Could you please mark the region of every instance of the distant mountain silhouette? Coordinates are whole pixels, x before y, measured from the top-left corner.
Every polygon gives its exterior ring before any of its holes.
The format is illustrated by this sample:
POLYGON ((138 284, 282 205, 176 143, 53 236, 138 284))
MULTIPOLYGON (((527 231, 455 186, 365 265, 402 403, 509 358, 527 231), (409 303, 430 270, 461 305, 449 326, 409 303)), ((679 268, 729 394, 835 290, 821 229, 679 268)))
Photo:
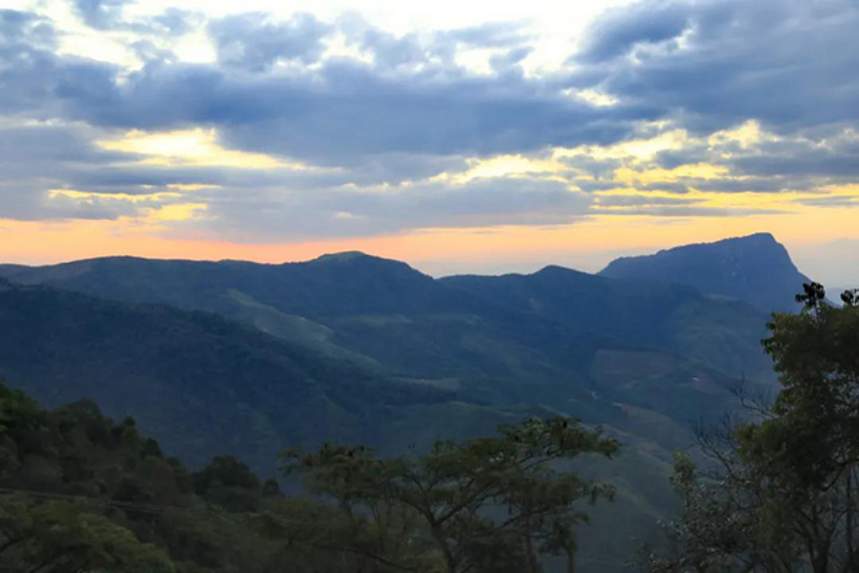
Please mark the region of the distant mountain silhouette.
MULTIPOLYGON (((621 343, 658 347, 701 360, 732 374, 757 374, 769 368, 758 344, 767 317, 735 303, 710 300, 691 287, 663 285, 647 281, 616 280, 551 265, 532 275, 457 276, 434 280, 404 263, 348 251, 300 263, 264 264, 235 261, 205 262, 115 257, 79 261, 42 267, 0 266, 0 274, 22 284, 44 284, 126 302, 162 303, 182 308, 212 312, 251 324, 264 331, 331 356, 361 361, 366 365, 383 365, 407 376, 480 380, 530 378, 532 393, 537 380, 559 380, 588 375, 580 370, 590 351, 611 339, 621 343)), ((502 391, 495 383, 493 394, 502 391)))
POLYGON ((402 262, 371 256, 356 251, 323 256, 305 263, 264 264, 242 261, 218 261, 159 260, 130 257, 106 257, 39 267, 26 267, 18 265, 0 265, 0 275, 20 284, 44 284, 127 302, 160 302, 180 307, 224 313, 236 306, 229 291, 247 293, 261 304, 273 304, 283 312, 297 311, 304 315, 321 316, 346 313, 368 313, 432 308, 438 306, 450 307, 448 302, 442 300, 432 278, 419 272, 402 262))
POLYGON ((796 309, 795 294, 802 292, 802 284, 811 280, 799 271, 791 260, 787 251, 770 233, 760 233, 747 236, 727 239, 712 243, 693 244, 660 251, 653 255, 621 258, 614 261, 598 274, 604 277, 640 280, 653 282, 672 283, 691 286, 706 294, 723 296, 746 301, 765 311, 796 309))

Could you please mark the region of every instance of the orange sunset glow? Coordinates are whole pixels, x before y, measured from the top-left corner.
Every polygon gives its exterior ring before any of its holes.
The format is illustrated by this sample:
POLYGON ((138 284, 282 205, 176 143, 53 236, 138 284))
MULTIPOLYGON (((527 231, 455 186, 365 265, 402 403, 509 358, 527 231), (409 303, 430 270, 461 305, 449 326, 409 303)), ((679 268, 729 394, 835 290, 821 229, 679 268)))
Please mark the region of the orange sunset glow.
MULTIPOLYGON (((731 113, 708 108, 698 91, 679 92, 657 85, 658 66, 680 66, 712 52, 729 65, 737 55, 691 33, 678 51, 661 51, 666 40, 639 39, 615 46, 597 32, 636 7, 614 2, 588 9, 534 6, 535 21, 474 28, 478 12, 459 13, 461 30, 481 29, 485 39, 458 40, 406 6, 383 16, 372 8, 348 27, 333 3, 313 17, 324 32, 282 50, 252 44, 252 36, 216 36, 251 22, 241 13, 188 15, 177 35, 161 27, 156 3, 109 11, 83 12, 58 1, 55 11, 34 7, 22 22, 15 50, 49 58, 57 73, 36 79, 56 99, 24 99, 0 114, 0 142, 7 158, 0 166, 0 259, 31 264, 111 255, 276 262, 306 260, 330 252, 357 250, 403 260, 430 273, 520 271, 558 263, 594 272, 619 255, 758 232, 772 232, 791 249, 801 266, 839 284, 858 280, 859 190, 853 167, 859 138, 854 109, 831 103, 829 120, 803 119, 799 102, 794 115, 774 116, 766 83, 746 92, 731 113), (84 66, 68 77, 84 79, 85 71, 106 78, 96 92, 52 83, 67 66, 84 66), (386 46, 366 44, 357 29, 409 45, 410 57, 395 65, 386 46), (582 22, 564 33, 550 23, 566 10, 582 22), (632 54, 650 54, 638 63, 640 85, 631 86, 632 54), (483 86, 471 103, 460 81, 483 86), (124 36, 92 24, 107 17, 124 36), (140 52, 141 41, 160 46, 161 54, 140 52), (452 50, 449 61, 436 55, 442 47, 452 50)), ((301 17, 261 3, 267 26, 293 27, 301 17)), ((797 34, 826 34, 812 23, 797 34)), ((821 84, 819 97, 838 88, 821 84)), ((729 98, 731 83, 716 86, 729 98)))

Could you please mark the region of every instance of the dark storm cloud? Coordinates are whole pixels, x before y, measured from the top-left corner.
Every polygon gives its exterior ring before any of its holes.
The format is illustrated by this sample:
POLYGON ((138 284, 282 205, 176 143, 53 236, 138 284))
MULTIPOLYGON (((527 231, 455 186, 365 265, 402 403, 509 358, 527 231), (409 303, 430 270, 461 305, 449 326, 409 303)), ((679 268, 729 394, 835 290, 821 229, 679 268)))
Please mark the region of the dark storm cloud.
POLYGON ((330 64, 324 72, 324 85, 312 92, 282 86, 281 97, 289 111, 235 123, 224 133, 228 140, 243 149, 297 156, 322 162, 341 161, 345 156, 395 152, 442 155, 486 155, 534 151, 553 145, 576 145, 583 142, 611 143, 623 137, 628 129, 627 122, 638 115, 635 111, 618 110, 597 119, 589 107, 554 96, 535 94, 524 80, 501 87, 492 79, 472 78, 448 82, 423 82, 418 78, 411 84, 381 79, 365 66, 346 62, 330 64))
MULTIPOLYGON (((0 172, 6 188, 34 189, 68 188, 90 193, 143 195, 166 189, 169 185, 256 186, 292 185, 310 189, 342 185, 354 180, 352 173, 342 172, 273 170, 263 171, 206 166, 168 166, 137 163, 146 156, 131 153, 105 150, 95 145, 94 140, 105 138, 106 134, 88 126, 78 124, 58 126, 45 124, 0 128, 0 172)), ((364 177, 366 184, 380 183, 379 179, 369 174, 364 177)))
MULTIPOLYGON (((136 154, 102 149, 93 142, 107 138, 108 134, 83 124, 63 125, 41 125, 0 127, 0 171, 6 192, 0 199, 8 198, 15 188, 34 205, 48 189, 71 189, 108 196, 117 194, 146 195, 178 185, 191 185, 248 189, 264 188, 276 194, 278 190, 298 189, 309 192, 346 186, 396 185, 413 178, 416 172, 426 177, 445 171, 460 172, 468 166, 462 158, 417 157, 405 154, 357 163, 346 168, 326 169, 305 169, 275 168, 263 170, 193 165, 158 165, 138 163, 147 156, 136 154)), ((2 214, 8 216, 13 212, 8 209, 2 214)))
POLYGON ((93 143, 92 138, 96 135, 93 130, 85 126, 60 126, 46 124, 24 126, 0 127, 0 162, 3 166, 3 179, 7 180, 32 177, 36 172, 34 166, 38 165, 39 170, 49 170, 52 165, 59 169, 68 166, 91 164, 98 165, 120 160, 127 161, 135 159, 134 155, 98 149, 93 143))
MULTIPOLYGON (((309 233, 313 226, 301 221, 312 221, 334 234, 348 233, 359 225, 332 216, 348 208, 360 213, 361 229, 369 233, 368 220, 387 228, 431 220, 440 225, 445 214, 455 217, 456 213, 477 219, 482 208, 488 220, 503 221, 518 196, 518 206, 558 205, 572 197, 553 182, 548 190, 539 182, 534 183, 532 191, 528 182, 474 184, 460 187, 455 194, 446 194, 443 185, 424 186, 422 195, 415 188, 395 187, 407 179, 399 174, 431 166, 425 175, 433 175, 445 170, 460 171, 467 167, 462 158, 422 158, 404 155, 359 163, 347 169, 302 169, 276 168, 263 170, 187 165, 155 165, 138 163, 146 156, 102 149, 92 142, 106 138, 106 133, 82 124, 57 126, 46 124, 0 128, 0 211, 3 217, 25 220, 69 218, 113 218, 138 213, 143 209, 181 201, 211 202, 215 213, 218 206, 227 206, 222 214, 224 219, 253 228, 257 208, 277 209, 271 217, 287 217, 294 209, 298 219, 292 227, 309 233), (189 192, 177 191, 175 186, 202 186, 210 188, 189 192), (88 196, 66 196, 50 190, 71 190, 88 196), (164 192, 182 195, 146 199, 164 192), (398 222, 384 223, 387 216, 398 216, 398 222), (370 191, 355 190, 355 185, 369 187, 370 191), (379 192, 378 185, 389 187, 386 192, 379 192), (410 204, 416 211, 410 215, 410 204)), ((279 227, 273 223, 270 232, 279 227)))
POLYGON ((52 22, 48 19, 21 12, 1 11, 0 16, 0 90, 4 97, 0 98, 0 118, 20 117, 29 119, 50 120, 68 119, 64 109, 64 99, 87 100, 89 105, 96 106, 104 103, 114 89, 119 67, 84 59, 56 55, 57 35, 52 22))

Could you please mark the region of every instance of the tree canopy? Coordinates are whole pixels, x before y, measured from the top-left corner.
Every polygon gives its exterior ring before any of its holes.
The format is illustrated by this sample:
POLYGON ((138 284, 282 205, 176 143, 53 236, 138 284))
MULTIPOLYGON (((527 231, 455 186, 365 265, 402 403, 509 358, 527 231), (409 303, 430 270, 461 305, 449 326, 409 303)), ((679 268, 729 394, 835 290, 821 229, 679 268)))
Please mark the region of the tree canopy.
POLYGON ((115 423, 104 417, 94 403, 83 401, 50 411, 40 409, 29 397, 0 386, 0 571, 11 573, 115 572, 120 573, 245 573, 341 571, 345 573, 426 572, 535 572, 541 570, 540 556, 564 554, 572 571, 576 552, 576 526, 587 521, 587 504, 600 498, 612 498, 612 487, 579 478, 566 463, 585 454, 613 457, 619 450, 618 442, 569 418, 533 419, 499 428, 497 435, 463 442, 442 441, 425 453, 383 459, 364 446, 327 445, 312 454, 290 449, 282 457, 285 472, 302 476, 311 495, 283 496, 277 481, 260 479, 241 460, 222 455, 198 470, 190 473, 179 460, 165 456, 157 442, 140 434, 132 418, 115 423))
POLYGON ((649 570, 666 572, 732 570, 785 572, 808 570, 818 573, 859 571, 859 540, 857 534, 859 459, 859 297, 856 290, 842 293, 840 307, 828 302, 824 286, 810 282, 796 299, 805 305, 800 313, 775 313, 769 325, 770 335, 763 343, 779 376, 780 391, 772 403, 755 403, 754 419, 727 424, 722 432, 703 433, 700 441, 707 459, 697 468, 688 454, 677 456, 673 481, 685 504, 679 518, 668 526, 672 550, 666 555, 649 555, 649 570))
POLYGON ((371 557, 392 570, 436 570, 452 573, 472 571, 538 572, 540 555, 566 554, 572 571, 576 550, 575 526, 588 519, 579 502, 612 497, 610 486, 588 482, 569 471, 560 471, 557 464, 586 454, 613 457, 618 451, 618 441, 603 436, 600 429, 586 429, 573 419, 557 418, 548 420, 532 419, 517 425, 502 426, 497 436, 462 442, 440 441, 425 455, 382 459, 366 448, 328 445, 310 454, 295 449, 283 455, 286 474, 300 474, 311 490, 334 501, 347 521, 381 533, 347 541, 348 550, 371 557), (397 539, 389 538, 392 531, 401 532, 397 539))

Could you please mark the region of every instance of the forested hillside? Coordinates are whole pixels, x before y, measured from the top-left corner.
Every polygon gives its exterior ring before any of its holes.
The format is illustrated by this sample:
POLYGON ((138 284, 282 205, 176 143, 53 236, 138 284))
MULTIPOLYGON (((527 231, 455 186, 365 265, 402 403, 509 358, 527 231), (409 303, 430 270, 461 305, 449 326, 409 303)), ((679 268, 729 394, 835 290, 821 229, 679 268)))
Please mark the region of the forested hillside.
POLYGON ((195 473, 189 472, 177 458, 164 455, 157 441, 140 434, 132 417, 116 424, 103 416, 95 403, 84 400, 46 412, 23 395, 0 385, 0 558, 0 570, 13 572, 36 571, 97 571, 155 573, 213 571, 264 571, 280 545, 247 528, 250 522, 239 515, 276 507, 281 502, 277 483, 261 481, 235 458, 219 457, 195 473))
POLYGON ((386 573, 403 570, 418 573, 493 573, 540 569, 539 557, 561 555, 571 568, 578 561, 577 532, 594 500, 612 498, 612 487, 580 478, 568 469, 559 472, 553 463, 584 456, 612 458, 618 451, 617 442, 566 418, 532 420, 499 428, 496 436, 458 443, 438 442, 428 454, 379 459, 365 446, 326 445, 313 454, 296 448, 282 453, 284 476, 299 475, 313 496, 284 497, 274 480, 263 481, 236 458, 219 456, 192 473, 177 458, 164 456, 157 441, 140 434, 132 417, 117 424, 104 417, 93 402, 81 401, 49 411, 0 383, 0 570, 12 573, 52 572, 171 573, 229 572, 254 573, 337 571, 343 573, 386 573), (504 519, 493 518, 504 507, 504 519))
POLYGON ((5 266, 0 271, 9 281, 0 285, 0 331, 10 334, 0 346, 0 374, 47 405, 55 406, 84 398, 95 400, 111 417, 134 416, 143 431, 159 440, 166 452, 197 468, 216 455, 237 455, 266 478, 276 476, 275 455, 282 448, 334 442, 363 443, 387 455, 426 450, 435 440, 490 435, 497 425, 533 417, 572 416, 624 442, 623 455, 610 465, 597 460, 580 469, 585 476, 610 482, 618 493, 609 518, 600 507, 594 514, 596 526, 582 532, 581 566, 587 571, 621 570, 644 533, 673 508, 668 482, 673 450, 691 445, 693 424, 717 419, 738 406, 735 390, 741 382, 755 392, 771 389, 772 370, 760 346, 768 314, 744 301, 706 295, 688 286, 596 276, 552 266, 531 275, 465 276, 434 279, 398 262, 348 252, 303 263, 271 265, 108 258, 44 267, 5 266), (615 523, 610 533, 599 523, 615 523))
POLYGON ((422 385, 394 381, 348 363, 330 359, 218 316, 155 305, 128 305, 44 287, 0 286, 0 332, 4 333, 0 351, 0 373, 47 405, 57 405, 83 398, 93 399, 113 416, 134 415, 145 429, 168 445, 171 452, 191 464, 199 464, 217 453, 239 453, 257 468, 272 472, 273 454, 285 444, 314 444, 326 439, 344 439, 378 443, 380 430, 391 420, 387 408, 444 402, 454 399, 455 393, 422 385))
MULTIPOLYGON (((123 257, 88 260, 47 267, 0 267, 0 274, 22 284, 45 284, 127 302, 157 302, 185 308, 213 312, 257 326, 261 330, 332 356, 393 368, 404 375, 435 379, 541 377, 554 362, 570 373, 584 360, 577 353, 593 341, 608 338, 635 345, 659 348, 703 361, 734 376, 766 377, 769 366, 759 347, 768 310, 751 309, 742 297, 732 301, 711 298, 692 288, 671 285, 672 275, 661 276, 661 284, 650 275, 640 280, 614 280, 552 266, 532 275, 491 277, 456 277, 434 280, 402 263, 356 253, 341 253, 302 263, 267 265, 230 261, 218 262, 162 261, 123 257)), ((769 245, 752 238, 736 240, 758 258, 770 257, 769 245)), ((796 292, 801 282, 778 287, 796 292)), ((734 281, 758 280, 739 273, 734 281)), ((688 275, 700 274, 700 268, 688 268, 688 275)), ((551 369, 549 377, 556 380, 560 372, 551 369)))
POLYGON ((261 479, 235 456, 217 456, 193 472, 140 431, 131 416, 117 423, 103 416, 97 405, 86 399, 48 411, 0 382, 0 570, 11 573, 109 571, 113 573, 300 572, 388 573, 402 570, 418 573, 508 573, 566 570, 620 571, 625 565, 658 573, 685 571, 850 571, 855 563, 855 385, 859 364, 853 351, 859 338, 859 291, 844 292, 842 308, 828 305, 821 285, 805 284, 802 314, 776 313, 765 345, 779 372, 781 391, 772 404, 754 402, 746 414, 698 435, 699 452, 676 452, 672 483, 682 503, 675 517, 672 503, 665 505, 664 539, 638 522, 638 544, 617 543, 630 516, 621 496, 642 493, 654 479, 639 465, 632 491, 607 478, 630 470, 622 461, 628 455, 640 462, 629 436, 613 438, 604 431, 549 412, 505 424, 481 438, 442 441, 421 452, 381 456, 366 446, 325 443, 320 447, 284 449, 278 456, 283 477, 300 479, 305 493, 282 494, 278 481, 261 479))

